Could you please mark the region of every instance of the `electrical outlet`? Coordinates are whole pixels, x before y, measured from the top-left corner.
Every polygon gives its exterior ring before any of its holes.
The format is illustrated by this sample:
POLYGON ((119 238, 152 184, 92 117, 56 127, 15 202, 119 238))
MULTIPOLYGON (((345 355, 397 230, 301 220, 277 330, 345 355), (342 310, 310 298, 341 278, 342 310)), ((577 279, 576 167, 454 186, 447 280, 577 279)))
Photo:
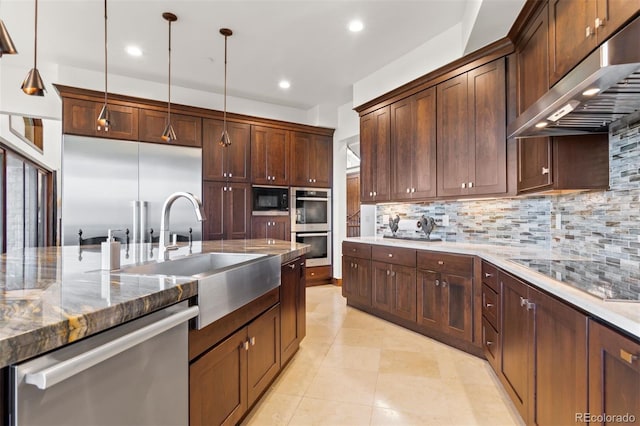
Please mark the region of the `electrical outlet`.
POLYGON ((449 215, 443 215, 442 218, 442 226, 449 226, 449 215))

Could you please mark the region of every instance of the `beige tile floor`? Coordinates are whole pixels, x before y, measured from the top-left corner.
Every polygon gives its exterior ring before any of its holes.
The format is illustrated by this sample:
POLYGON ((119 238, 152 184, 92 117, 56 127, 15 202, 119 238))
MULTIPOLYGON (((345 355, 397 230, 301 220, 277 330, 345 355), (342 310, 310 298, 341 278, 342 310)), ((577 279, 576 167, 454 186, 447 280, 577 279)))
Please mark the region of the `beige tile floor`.
POLYGON ((487 362, 426 337, 347 306, 338 286, 319 286, 307 288, 307 334, 298 352, 244 421, 242 425, 328 425, 332 426, 381 425, 518 425, 522 422, 487 362))

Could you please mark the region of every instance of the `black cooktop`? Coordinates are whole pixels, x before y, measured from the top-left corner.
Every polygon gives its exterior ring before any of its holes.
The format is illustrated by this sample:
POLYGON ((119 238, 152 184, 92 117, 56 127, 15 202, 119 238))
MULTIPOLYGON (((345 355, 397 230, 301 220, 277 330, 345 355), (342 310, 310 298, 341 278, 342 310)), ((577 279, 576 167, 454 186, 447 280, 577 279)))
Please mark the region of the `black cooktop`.
POLYGON ((605 301, 617 301, 640 302, 640 271, 636 269, 627 269, 620 266, 602 261, 582 260, 519 259, 509 259, 545 275, 588 293, 605 301))

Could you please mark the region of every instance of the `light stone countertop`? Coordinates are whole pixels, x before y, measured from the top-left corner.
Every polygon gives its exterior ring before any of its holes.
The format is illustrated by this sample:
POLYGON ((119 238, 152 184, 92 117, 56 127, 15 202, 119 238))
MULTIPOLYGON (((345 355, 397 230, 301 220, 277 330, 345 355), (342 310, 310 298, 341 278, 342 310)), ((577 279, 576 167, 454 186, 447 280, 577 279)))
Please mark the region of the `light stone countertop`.
MULTIPOLYGON (((101 262, 100 246, 66 246, 62 247, 30 248, 9 252, 0 256, 0 368, 35 356, 192 297, 198 293, 194 278, 159 275, 134 275, 100 270, 101 262)), ((256 240, 239 240, 194 242, 191 249, 185 245, 169 253, 172 259, 194 254, 213 252, 244 253, 262 253, 281 256, 282 264, 309 251, 309 246, 293 242, 260 239, 256 240)), ((131 244, 128 249, 123 245, 121 249, 121 267, 154 262, 158 252, 157 244, 131 244)))
POLYGON ((346 238, 344 241, 399 247, 478 256, 504 270, 578 308, 591 316, 609 324, 640 340, 640 302, 605 301, 565 283, 556 280, 534 270, 511 261, 508 259, 519 258, 561 260, 580 260, 579 257, 562 255, 556 252, 528 246, 504 246, 485 244, 476 244, 449 242, 435 242, 406 240, 377 237, 346 238))

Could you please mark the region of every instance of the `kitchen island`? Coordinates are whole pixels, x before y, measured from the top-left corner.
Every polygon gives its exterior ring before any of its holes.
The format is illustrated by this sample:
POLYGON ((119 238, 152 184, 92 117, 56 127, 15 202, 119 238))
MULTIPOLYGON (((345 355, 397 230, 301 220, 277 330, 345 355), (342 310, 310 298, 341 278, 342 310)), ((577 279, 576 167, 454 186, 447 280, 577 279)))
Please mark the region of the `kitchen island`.
MULTIPOLYGON (((0 368, 10 365, 49 351, 195 296, 197 292, 196 280, 188 277, 160 276, 123 274, 100 270, 101 255, 99 246, 66 246, 62 247, 30 248, 0 255, 0 270, 4 273, 0 277, 0 368)), ((192 247, 184 246, 170 253, 171 260, 191 254, 216 252, 235 253, 257 253, 279 255, 283 264, 306 253, 308 246, 289 241, 260 240, 241 240, 194 242, 192 247)), ((121 247, 121 266, 125 267, 154 261, 157 256, 157 245, 141 244, 121 247)))

